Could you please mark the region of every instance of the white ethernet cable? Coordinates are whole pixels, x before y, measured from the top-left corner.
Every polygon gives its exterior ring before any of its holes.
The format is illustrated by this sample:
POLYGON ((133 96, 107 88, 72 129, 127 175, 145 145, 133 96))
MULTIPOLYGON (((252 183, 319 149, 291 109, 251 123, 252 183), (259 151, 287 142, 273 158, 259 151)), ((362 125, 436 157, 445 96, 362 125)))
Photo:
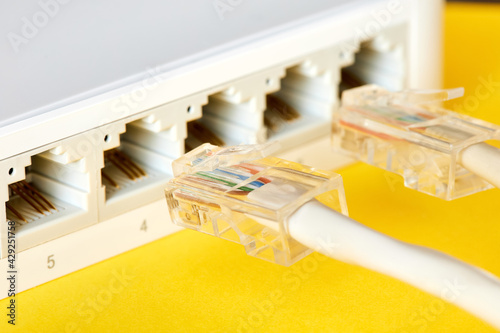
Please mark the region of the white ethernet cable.
POLYGON ((343 215, 316 201, 310 201, 298 209, 288 220, 288 231, 291 237, 318 252, 340 261, 360 266, 395 278, 454 304, 481 319, 500 330, 500 280, 491 274, 445 254, 428 248, 403 242, 390 237, 373 230, 343 215), (457 282, 464 286, 459 295, 450 294, 446 284, 457 282), (327 238, 328 242, 338 245, 330 249, 320 246, 326 242, 327 238))
POLYGON ((500 189, 500 149, 483 142, 480 142, 469 146, 463 149, 459 156, 458 162, 466 169, 474 173, 496 187, 500 189))
POLYGON ((327 256, 344 262, 361 266, 393 277, 454 304, 500 329, 500 280, 491 274, 440 252, 427 248, 402 242, 368 228, 348 217, 341 176, 332 172, 321 171, 299 164, 272 157, 265 157, 272 149, 272 145, 252 145, 223 148, 205 144, 190 152, 173 163, 175 177, 167 185, 166 196, 172 220, 179 225, 240 243, 245 247, 247 254, 276 263, 288 266, 315 250, 327 256), (457 298, 446 294, 448 283, 456 281, 467 286, 457 298), (316 200, 318 196, 337 210, 326 206, 316 200))
POLYGON ((494 187, 500 188, 500 150, 484 142, 488 140, 500 140, 500 127, 490 123, 441 108, 432 103, 453 99, 463 95, 463 89, 390 92, 375 85, 368 85, 345 91, 342 96, 342 104, 335 121, 333 135, 333 143, 335 148, 357 159, 403 176, 406 186, 443 199, 450 200, 494 187))

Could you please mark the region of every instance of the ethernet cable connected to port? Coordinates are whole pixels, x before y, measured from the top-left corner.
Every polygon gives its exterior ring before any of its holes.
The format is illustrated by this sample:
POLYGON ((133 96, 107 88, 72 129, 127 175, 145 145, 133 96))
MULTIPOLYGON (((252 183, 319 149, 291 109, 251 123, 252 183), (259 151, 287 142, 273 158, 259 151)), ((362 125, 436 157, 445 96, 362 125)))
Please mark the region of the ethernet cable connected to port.
MULTIPOLYGON (((162 190, 172 175, 171 162, 185 152, 205 142, 223 145, 281 140, 283 153, 299 155, 304 148, 310 151, 306 160, 320 158, 313 145, 329 134, 332 114, 338 103, 337 92, 340 68, 352 65, 352 71, 363 79, 362 71, 383 80, 382 65, 390 60, 392 67, 404 67, 408 72, 391 74, 390 79, 396 83, 426 84, 438 78, 438 74, 423 75, 414 70, 435 56, 429 51, 410 57, 410 50, 421 50, 440 39, 416 37, 412 28, 422 21, 428 26, 438 26, 430 14, 434 8, 418 7, 405 10, 369 38, 384 41, 383 45, 358 40, 357 36, 346 33, 372 21, 371 10, 386 10, 380 1, 364 1, 344 7, 343 3, 319 1, 313 6, 304 3, 284 12, 279 21, 272 15, 263 18, 261 27, 239 30, 239 25, 252 17, 251 11, 240 11, 241 20, 232 20, 238 26, 226 35, 227 27, 217 24, 208 16, 196 21, 206 37, 183 35, 183 39, 167 37, 167 43, 158 43, 149 38, 136 40, 148 44, 145 48, 156 52, 131 52, 119 59, 121 66, 108 66, 116 63, 116 48, 95 42, 111 27, 108 21, 96 22, 96 28, 74 39, 79 47, 65 48, 57 31, 68 31, 66 23, 81 19, 80 14, 68 10, 69 20, 54 20, 60 27, 43 34, 43 42, 20 46, 31 66, 6 66, 9 75, 2 75, 4 86, 9 87, 0 121, 2 144, 0 166, 2 184, 0 214, 5 223, 16 221, 19 253, 25 274, 18 290, 25 290, 175 231, 175 227, 162 224, 162 190), (84 75, 81 66, 62 66, 57 57, 44 56, 48 44, 58 54, 70 52, 74 63, 92 67, 93 75, 84 75), (148 220, 148 233, 135 234, 135 222, 148 220), (74 240, 83 244, 94 243, 95 251, 82 253, 74 240), (46 250, 56 257, 55 269, 46 266, 46 250), (116 233, 117 228, 128 235, 109 241, 116 233), (19 181, 24 181, 37 191, 29 190, 19 181), (202 138, 196 131, 206 134, 208 129, 213 133, 202 138), (88 62, 89 54, 96 57, 96 61, 88 62), (16 98, 17 92, 31 97, 16 98), (12 189, 22 191, 24 199, 12 189), (200 38, 214 43, 199 43, 200 38), (209 33, 213 27, 221 33, 209 33)), ((156 29, 150 24, 119 19, 139 9, 151 17, 159 13, 178 13, 180 7, 159 1, 145 7, 132 4, 111 9, 99 8, 108 17, 114 17, 124 31, 131 28, 142 33, 133 36, 162 35, 161 31, 171 30, 173 20, 158 20, 163 29, 156 29)), ((5 228, 0 231, 0 264, 4 263, 7 253, 5 228)), ((32 6, 13 6, 13 11, 40 10, 32 6)), ((14 59, 2 48, 8 64, 14 59)), ((126 48, 131 45, 127 40, 116 40, 126 48)), ((96 12, 91 3, 85 13, 96 12)), ((279 9, 278 3, 268 4, 279 9)))
POLYGON ((376 85, 368 85, 345 91, 342 97, 342 104, 334 123, 333 140, 335 148, 357 159, 403 176, 406 186, 443 199, 450 200, 494 187, 500 187, 500 149, 486 143, 487 140, 500 140, 500 127, 496 125, 442 108, 435 103, 463 96, 463 88, 444 90, 390 92, 376 85))

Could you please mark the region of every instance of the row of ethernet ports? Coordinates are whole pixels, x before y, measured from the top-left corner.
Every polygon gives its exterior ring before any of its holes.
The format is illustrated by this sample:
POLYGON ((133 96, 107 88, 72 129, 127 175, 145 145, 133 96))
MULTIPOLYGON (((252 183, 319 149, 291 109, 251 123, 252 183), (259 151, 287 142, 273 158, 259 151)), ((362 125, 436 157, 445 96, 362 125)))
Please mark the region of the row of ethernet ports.
MULTIPOLYGON (((387 78, 385 66, 389 62, 404 67, 400 50, 382 52, 366 42, 355 57, 349 58, 334 48, 314 54, 292 67, 269 70, 218 88, 218 92, 210 94, 203 92, 148 110, 129 118, 0 162, 0 172, 5 172, 6 184, 0 199, 5 201, 3 215, 6 221, 15 221, 18 240, 18 252, 119 215, 162 198, 164 185, 172 175, 170 162, 204 142, 220 145, 231 145, 243 143, 261 143, 271 140, 279 140, 284 150, 329 134, 334 111, 337 106, 340 90, 375 81, 376 77, 387 78)), ((404 71, 400 70, 391 74, 385 85, 397 89, 404 84, 404 71)), ((1 257, 6 257, 6 242, 2 242, 1 257)), ((2 239, 6 239, 6 228, 2 228, 2 239)))

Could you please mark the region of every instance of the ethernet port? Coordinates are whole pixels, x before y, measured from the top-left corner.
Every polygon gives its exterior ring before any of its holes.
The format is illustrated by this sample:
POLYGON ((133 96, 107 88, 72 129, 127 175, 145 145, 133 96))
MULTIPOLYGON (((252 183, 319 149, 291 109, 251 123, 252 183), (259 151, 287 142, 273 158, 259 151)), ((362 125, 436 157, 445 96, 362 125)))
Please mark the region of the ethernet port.
POLYGON ((340 93, 345 90, 368 84, 377 84, 387 89, 396 91, 404 89, 406 76, 404 52, 404 43, 392 43, 382 36, 380 36, 371 40, 361 43, 359 51, 356 53, 353 64, 342 69, 339 91, 340 93))
POLYGON ((207 104, 203 106, 203 114, 201 118, 187 123, 188 132, 185 144, 186 151, 190 151, 203 143, 210 143, 218 146, 233 145, 244 143, 248 144, 265 142, 265 130, 262 125, 262 113, 265 106, 264 100, 264 94, 252 96, 245 100, 241 101, 234 101, 229 98, 225 92, 220 93, 209 96, 207 104))
POLYGON ((231 87, 221 92, 209 96, 207 104, 203 106, 203 116, 195 121, 188 123, 188 135, 186 141, 186 152, 206 142, 216 145, 229 145, 263 143, 269 140, 280 140, 282 148, 286 149, 298 144, 296 138, 300 137, 301 143, 309 141, 329 133, 332 112, 337 100, 336 96, 337 80, 331 79, 335 74, 331 69, 323 70, 318 73, 310 73, 308 67, 300 65, 285 70, 281 70, 254 78, 249 78, 244 84, 240 84, 241 90, 236 89, 231 87))
POLYGON ((337 81, 335 77, 336 73, 331 69, 326 69, 318 71, 311 71, 308 64, 302 64, 287 69, 285 77, 281 81, 279 90, 266 96, 266 108, 264 114, 264 124, 267 130, 267 139, 273 141, 278 140, 285 150, 329 134, 332 119, 331 117, 337 101, 337 81))
POLYGON ((233 82, 217 93, 208 96, 208 103, 203 105, 201 118, 188 123, 188 132, 186 142, 186 151, 193 149, 203 143, 207 142, 218 146, 244 144, 266 143, 266 129, 263 123, 263 113, 266 107, 266 94, 278 91, 280 87, 280 78, 284 76, 284 70, 280 68, 274 68, 233 82))
POLYGON ((226 141, 224 140, 210 128, 211 127, 204 122, 206 121, 198 120, 194 120, 187 123, 187 129, 188 133, 185 142, 185 152, 188 152, 194 149, 204 143, 209 143, 218 146, 226 146, 226 141))
POLYGON ((104 137, 103 166, 101 170, 101 182, 100 219, 106 219, 155 201, 162 199, 163 187, 172 175, 171 166, 172 161, 180 156, 183 152, 183 136, 181 126, 172 126, 163 130, 151 130, 146 123, 139 120, 126 124, 124 133, 108 134, 104 137), (107 135, 109 143, 105 142, 107 135))
POLYGON ((89 173, 85 157, 74 160, 68 159, 66 155, 53 149, 28 157, 29 165, 22 168, 9 168, 9 176, 18 175, 17 179, 8 185, 8 199, 5 203, 6 220, 15 222, 16 236, 18 240, 17 250, 21 251, 78 230, 96 222, 90 215, 89 203, 91 194, 89 173))

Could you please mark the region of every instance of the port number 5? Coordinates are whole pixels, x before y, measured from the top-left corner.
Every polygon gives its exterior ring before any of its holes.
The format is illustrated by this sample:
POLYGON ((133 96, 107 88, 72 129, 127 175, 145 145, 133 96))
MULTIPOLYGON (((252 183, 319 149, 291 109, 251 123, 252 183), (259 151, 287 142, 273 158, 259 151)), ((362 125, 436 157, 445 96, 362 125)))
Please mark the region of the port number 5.
POLYGON ((49 255, 51 256, 48 256, 47 262, 47 266, 50 270, 51 269, 55 266, 55 260, 53 259, 54 255, 49 255))

